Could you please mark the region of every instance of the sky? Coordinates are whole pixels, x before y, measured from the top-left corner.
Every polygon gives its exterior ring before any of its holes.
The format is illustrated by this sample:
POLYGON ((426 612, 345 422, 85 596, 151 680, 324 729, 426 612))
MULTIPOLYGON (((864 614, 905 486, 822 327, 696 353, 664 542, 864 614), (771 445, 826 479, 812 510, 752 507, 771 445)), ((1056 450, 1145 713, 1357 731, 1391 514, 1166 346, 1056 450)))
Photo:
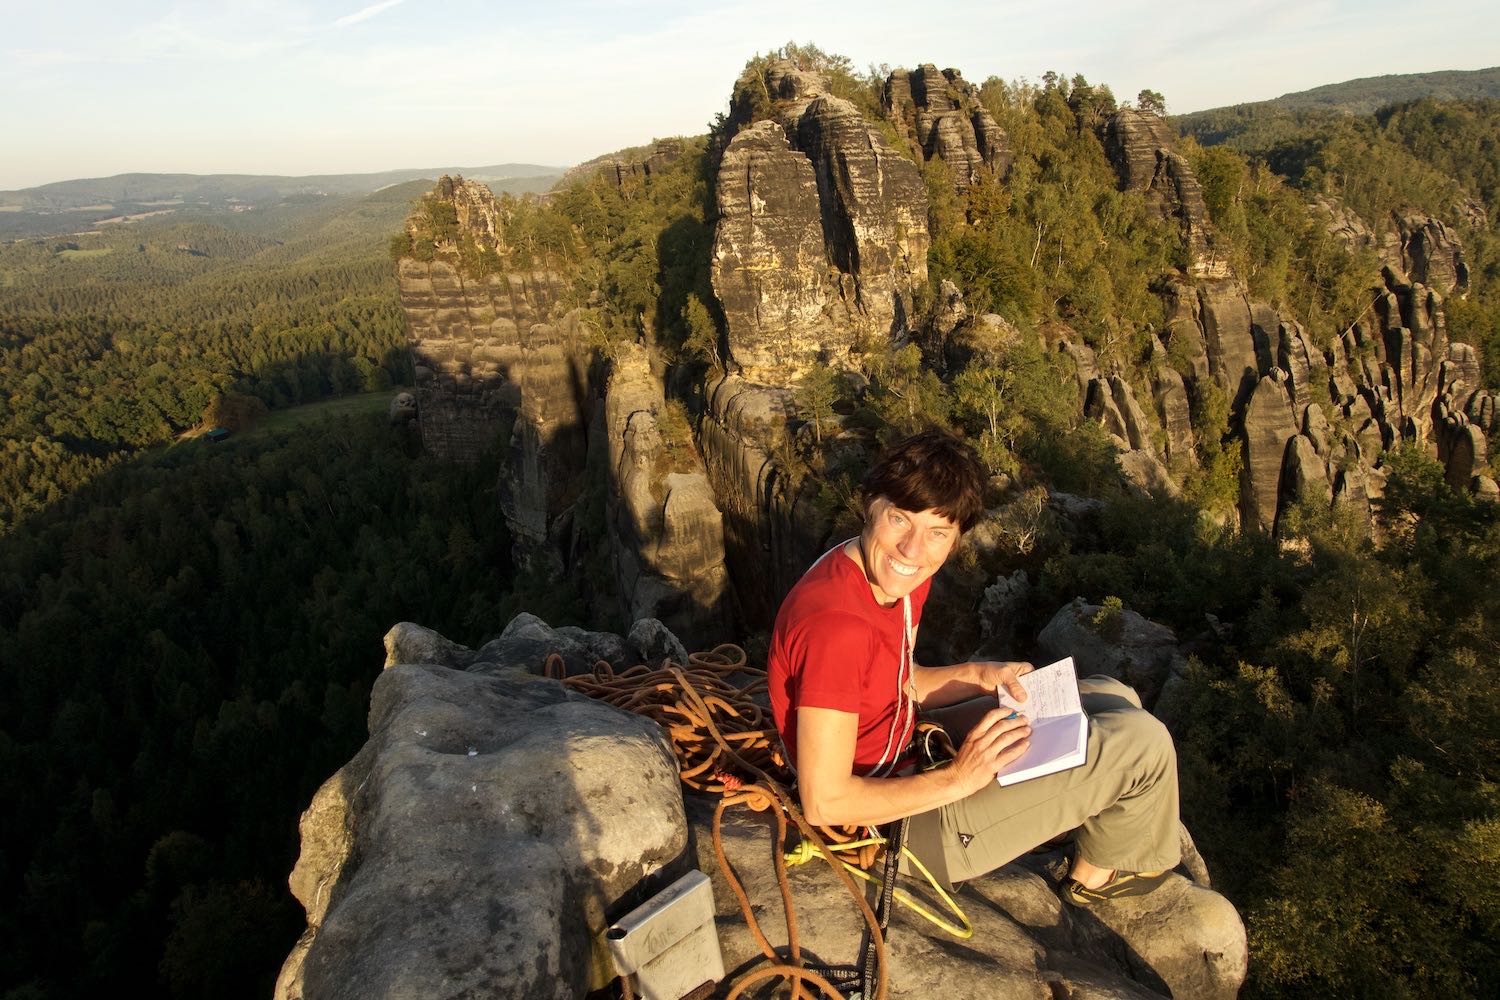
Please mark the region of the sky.
POLYGON ((1383 0, 1248 0, 1211 4, 1130 0, 865 1, 832 5, 801 0, 269 0, 172 3, 140 0, 0 0, 0 190, 128 172, 314 174, 522 162, 564 166, 659 137, 701 134, 726 104, 734 80, 748 58, 794 40, 848 56, 859 71, 874 65, 955 67, 976 84, 990 76, 1038 81, 1049 69, 1109 85, 1121 101, 1147 88, 1162 92, 1172 113, 1265 99, 1329 83, 1383 74, 1483 68, 1500 64, 1500 5, 1490 0, 1421 5, 1383 0))

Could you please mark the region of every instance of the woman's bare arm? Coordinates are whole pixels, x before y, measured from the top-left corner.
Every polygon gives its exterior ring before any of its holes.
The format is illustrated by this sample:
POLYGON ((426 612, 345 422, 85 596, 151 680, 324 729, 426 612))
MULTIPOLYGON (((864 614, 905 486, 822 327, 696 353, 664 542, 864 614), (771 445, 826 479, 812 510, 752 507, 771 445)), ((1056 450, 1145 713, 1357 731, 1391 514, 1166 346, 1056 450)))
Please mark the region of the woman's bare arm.
POLYGON ((1027 695, 1017 679, 1035 668, 1028 662, 994 661, 972 661, 943 667, 924 667, 913 664, 913 682, 918 703, 927 708, 941 707, 984 695, 994 696, 1002 685, 1017 701, 1024 701, 1027 695))
POLYGON ((1025 717, 1006 718, 1009 711, 991 710, 973 727, 951 766, 906 777, 868 778, 853 774, 853 758, 859 723, 857 715, 826 708, 802 707, 797 709, 798 778, 802 804, 807 820, 820 825, 878 825, 948 804, 984 788, 1001 768, 1025 752, 1030 730, 1025 717))

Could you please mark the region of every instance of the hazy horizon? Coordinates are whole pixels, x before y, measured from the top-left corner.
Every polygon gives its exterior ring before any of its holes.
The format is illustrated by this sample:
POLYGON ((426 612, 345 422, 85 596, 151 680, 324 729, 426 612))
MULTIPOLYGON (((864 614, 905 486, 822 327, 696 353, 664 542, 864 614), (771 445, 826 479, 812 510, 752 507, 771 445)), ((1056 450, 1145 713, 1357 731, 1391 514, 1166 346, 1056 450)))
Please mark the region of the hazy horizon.
POLYGON ((1162 20, 1158 5, 1129 0, 1037 8, 1027 3, 935 2, 915 21, 909 4, 872 0, 853 18, 846 7, 772 0, 654 0, 629 6, 595 0, 565 0, 546 6, 454 0, 441 5, 386 1, 275 0, 189 8, 157 0, 7 5, 8 34, 0 70, 0 127, 10 146, 0 166, 0 191, 127 173, 307 175, 386 172, 403 163, 524 163, 569 165, 662 136, 701 134, 726 104, 734 80, 747 59, 794 39, 848 56, 858 71, 878 64, 954 66, 976 83, 990 76, 1037 81, 1050 69, 1109 85, 1122 101, 1146 87, 1164 93, 1171 113, 1263 100, 1346 80, 1394 74, 1487 68, 1497 62, 1500 7, 1464 1, 1421 13, 1422 32, 1393 30, 1415 16, 1407 3, 1264 0, 1162 20))
MULTIPOLYGON (((32 190, 52 185, 94 180, 104 181, 126 176, 171 176, 176 175, 192 177, 233 176, 299 179, 315 177, 376 175, 413 172, 482 170, 490 167, 512 164, 537 168, 548 173, 565 171, 574 164, 546 164, 523 161, 497 161, 492 163, 429 165, 421 167, 409 166, 384 167, 343 171, 318 171, 309 173, 255 172, 240 170, 214 171, 210 173, 181 170, 144 171, 128 170, 107 174, 89 174, 57 178, 18 188, 0 188, 0 192, 15 192, 32 190)), ((521 173, 507 176, 526 176, 521 173)))

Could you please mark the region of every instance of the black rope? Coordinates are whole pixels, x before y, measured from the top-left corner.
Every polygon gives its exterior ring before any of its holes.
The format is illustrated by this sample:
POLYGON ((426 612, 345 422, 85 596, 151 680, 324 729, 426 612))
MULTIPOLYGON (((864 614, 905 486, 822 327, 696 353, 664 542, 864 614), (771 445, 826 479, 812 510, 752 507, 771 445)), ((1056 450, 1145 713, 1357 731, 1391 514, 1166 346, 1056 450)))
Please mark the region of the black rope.
MULTIPOLYGON (((876 996, 879 984, 877 956, 874 937, 867 932, 864 936, 858 965, 820 965, 809 963, 807 967, 821 974, 846 997, 867 999, 876 996)), ((882 887, 876 910, 878 932, 888 943, 889 937, 887 932, 892 911, 901 854, 904 846, 907 820, 902 818, 889 825, 886 830, 886 846, 882 864, 881 882, 882 887)))
MULTIPOLYGON (((882 890, 876 914, 879 932, 888 943, 889 939, 887 931, 892 910, 894 893, 899 871, 900 858, 904 847, 907 820, 902 817, 889 826, 882 875, 882 890)), ((866 936, 862 957, 861 991, 864 998, 874 997, 879 984, 877 979, 878 971, 873 938, 866 936)))

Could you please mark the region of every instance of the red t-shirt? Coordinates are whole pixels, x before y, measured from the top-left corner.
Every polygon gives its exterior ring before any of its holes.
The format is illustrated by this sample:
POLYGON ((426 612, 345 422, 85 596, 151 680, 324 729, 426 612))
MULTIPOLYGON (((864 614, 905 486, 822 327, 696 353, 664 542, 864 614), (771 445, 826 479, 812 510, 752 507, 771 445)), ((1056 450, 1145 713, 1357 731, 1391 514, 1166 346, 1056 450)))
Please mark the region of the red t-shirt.
MULTIPOLYGON (((902 653, 903 608, 900 601, 888 609, 877 604, 864 571, 838 547, 809 568, 781 604, 773 629, 768 656, 769 692, 774 720, 795 767, 796 755, 796 707, 824 707, 858 715, 859 723, 854 759, 855 773, 865 774, 877 765, 890 742, 898 705, 898 687, 902 653)), ((916 627, 930 587, 930 578, 910 594, 912 628, 916 627)), ((894 754, 904 750, 911 733, 897 733, 894 754)))

